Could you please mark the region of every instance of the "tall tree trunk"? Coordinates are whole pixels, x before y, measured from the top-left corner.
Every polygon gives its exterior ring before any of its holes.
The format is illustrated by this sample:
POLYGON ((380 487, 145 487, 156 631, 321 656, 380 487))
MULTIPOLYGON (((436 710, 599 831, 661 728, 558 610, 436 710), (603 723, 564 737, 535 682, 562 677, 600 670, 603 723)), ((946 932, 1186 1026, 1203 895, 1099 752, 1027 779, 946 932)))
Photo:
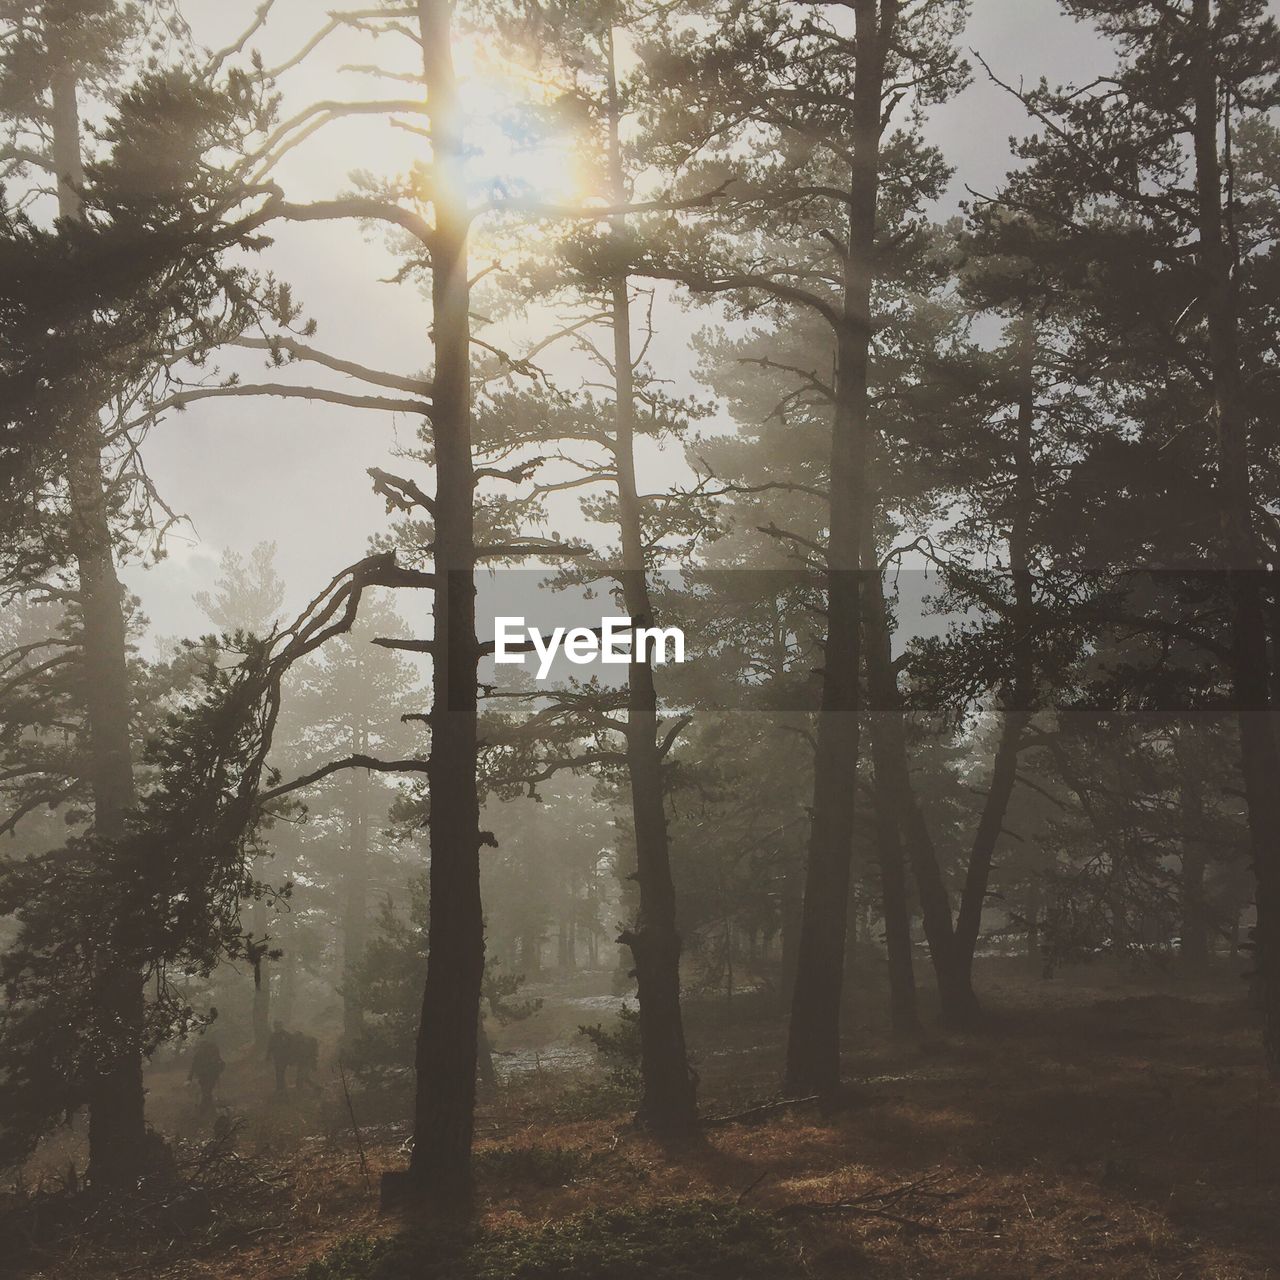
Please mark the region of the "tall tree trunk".
MULTIPOLYGON (((350 850, 344 869, 343 942, 343 1037, 349 1044, 358 1041, 364 1032, 364 1014, 360 975, 367 935, 369 855, 368 815, 369 779, 368 770, 354 770, 349 781, 349 810, 348 819, 350 850)), ((368 754, 368 725, 352 727, 353 754, 368 754)))
POLYGON ((1215 60, 1225 55, 1216 42, 1213 0, 1193 0, 1191 18, 1194 29, 1191 63, 1194 99, 1193 131, 1201 303, 1206 314, 1214 407, 1223 551, 1231 611, 1231 657, 1229 667, 1238 724, 1250 846, 1257 887, 1256 965, 1264 1014, 1264 1054, 1270 1076, 1280 1079, 1280 785, 1280 756, 1268 686, 1269 672, 1263 591, 1264 570, 1254 522, 1254 500, 1249 469, 1250 427, 1241 389, 1233 260, 1223 215, 1222 164, 1219 150, 1220 94, 1215 60))
POLYGON ((464 150, 452 54, 450 0, 418 0, 417 8, 432 149, 431 186, 434 226, 431 260, 434 350, 432 435, 436 468, 433 554, 435 573, 429 784, 430 897, 427 975, 417 1047, 414 1143, 407 1179, 414 1190, 440 1201, 470 1199, 471 1163, 477 1064, 477 1034, 485 950, 479 856, 481 840, 477 783, 477 667, 479 652, 475 628, 474 473, 471 440, 470 332, 466 210, 462 171, 464 150))
MULTIPOLYGON (((657 1132, 687 1132, 696 1122, 696 1082, 688 1063, 680 1000, 681 938, 677 928, 675 892, 671 872, 656 694, 650 655, 636 650, 628 667, 626 756, 636 848, 637 916, 618 939, 631 949, 636 980, 641 1050, 642 1101, 636 1118, 657 1132)), ((651 626, 654 617, 648 585, 641 504, 636 483, 634 449, 635 399, 629 284, 625 275, 612 281, 610 295, 615 387, 614 461, 618 499, 621 552, 620 580, 625 608, 637 626, 651 626)), ((621 154, 620 113, 612 27, 607 34, 611 186, 619 205, 627 199, 621 154)), ((625 236, 625 220, 614 218, 614 234, 625 236)))
POLYGON ((865 472, 868 447, 868 373, 872 333, 871 294, 873 282, 885 65, 898 7, 892 0, 855 0, 855 75, 843 313, 836 337, 836 381, 830 469, 830 511, 826 575, 827 631, 815 757, 812 817, 796 975, 788 1033, 785 1086, 792 1094, 835 1091, 840 1081, 840 1016, 859 743, 861 618, 860 555, 866 493, 865 472))
POLYGON ((916 1034, 920 1029, 912 954, 910 915, 904 857, 900 833, 893 808, 877 787, 874 804, 889 985, 891 1025, 894 1035, 904 1037, 916 1034))
MULTIPOLYGON (((82 684, 88 728, 90 781, 94 808, 93 833, 110 844, 124 835, 126 814, 134 802, 127 634, 123 587, 116 573, 98 426, 94 419, 65 424, 70 523, 69 540, 77 564, 82 625, 82 684)), ((97 1025, 89 1031, 101 1046, 99 1071, 89 1088, 89 1177, 98 1186, 120 1185, 133 1178, 146 1161, 146 1138, 142 1053, 144 1002, 142 977, 107 945, 96 959, 94 979, 97 1025)), ((73 222, 84 218, 80 192, 84 180, 75 70, 69 65, 56 68, 52 77, 52 145, 60 216, 73 222)))
POLYGON ((1024 320, 1017 335, 1015 357, 1019 387, 1014 446, 1014 499, 1009 546, 1013 601, 1009 619, 1014 633, 1013 673, 1005 693, 1002 722, 988 791, 972 842, 960 908, 953 926, 950 901, 931 835, 911 782, 901 697, 893 667, 888 609, 878 571, 869 583, 866 609, 868 688, 874 706, 870 722, 878 792, 896 814, 916 876, 926 934, 937 981, 943 1023, 954 1027, 969 1024, 980 1009, 972 984, 972 967, 994 855, 1016 780, 1017 760, 1034 695, 1032 578, 1030 568, 1030 523, 1034 500, 1034 328, 1024 320))
POLYGON ((892 639, 881 577, 879 572, 869 575, 866 587, 866 656, 871 713, 868 719, 878 796, 895 816, 916 881, 924 929, 937 984, 942 1018, 947 1025, 963 1025, 976 1012, 976 1000, 964 966, 959 962, 950 899, 929 827, 918 801, 911 778, 902 700, 892 662, 892 639))
MULTIPOLYGON (((867 674, 868 722, 875 782, 873 805, 889 983, 891 1027, 895 1036, 906 1037, 917 1033, 920 1029, 910 930, 910 911, 901 823, 901 794, 894 794, 892 778, 893 764, 888 755, 894 746, 879 722, 883 716, 897 716, 901 767, 905 770, 906 759, 896 681, 891 664, 891 644, 874 530, 877 504, 869 494, 863 516, 863 566, 865 574, 863 609, 863 658, 867 674)), ((947 935, 951 935, 949 905, 946 912, 947 935)))
POLYGON ((1034 505, 1034 431, 1036 407, 1035 368, 1036 339, 1034 321, 1023 317, 1016 329, 1014 357, 1018 399, 1015 423, 1013 507, 1010 520, 1009 561, 1013 598, 1009 619, 1013 633, 1012 674, 1003 696, 1002 722, 986 798, 973 839, 956 927, 957 961, 963 972, 965 985, 972 991, 972 967, 994 856, 1016 782, 1019 755, 1035 694, 1033 588, 1031 565, 1031 521, 1034 505))

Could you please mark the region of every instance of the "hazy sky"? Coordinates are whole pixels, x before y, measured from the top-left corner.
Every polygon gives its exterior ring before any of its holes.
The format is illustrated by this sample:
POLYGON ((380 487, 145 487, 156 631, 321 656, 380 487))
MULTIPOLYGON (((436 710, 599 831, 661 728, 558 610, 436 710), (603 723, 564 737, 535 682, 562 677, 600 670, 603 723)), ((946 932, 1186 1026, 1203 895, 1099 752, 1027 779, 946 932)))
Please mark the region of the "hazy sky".
MULTIPOLYGON (((152 569, 131 568, 127 575, 159 635, 191 634, 207 627, 191 596, 212 584, 223 547, 245 552, 262 540, 275 541, 292 612, 339 569, 364 555, 367 538, 385 524, 384 504, 371 492, 365 468, 388 463, 398 441, 412 442, 416 424, 412 419, 297 401, 237 398, 199 403, 159 424, 146 445, 147 464, 168 502, 192 522, 169 540, 169 558, 152 569)), ((429 367, 428 309, 412 287, 381 284, 393 261, 376 239, 366 244, 357 223, 281 225, 261 262, 293 285, 298 299, 320 327, 314 344, 357 361, 404 374, 429 367)), ((1002 78, 1066 80, 1087 75, 1100 54, 1093 31, 1062 18, 1052 0, 977 0, 965 43, 979 51, 1002 78)), ((1019 107, 979 69, 972 86, 933 118, 931 134, 957 169, 952 198, 963 198, 965 185, 990 192, 1007 168, 1009 135, 1026 131, 1019 107)), ((374 117, 331 126, 294 154, 282 174, 292 199, 322 199, 343 191, 356 168, 389 175, 406 168, 421 140, 374 117)), ((401 96, 404 91, 339 68, 379 60, 412 69, 412 50, 406 42, 384 39, 376 48, 351 34, 333 35, 312 60, 282 77, 285 118, 317 100, 401 96)), ((270 66, 289 56, 323 23, 329 5, 300 0, 280 0, 267 27, 252 41, 270 66)), ((710 316, 666 305, 650 363, 679 387, 690 386, 688 336, 710 316)), ((194 0, 185 7, 199 42, 219 48, 244 30, 259 0, 194 0)), ((279 380, 256 356, 237 353, 220 363, 251 380, 279 380)), ((678 455, 649 460, 650 469, 683 467, 678 455)), ((299 364, 282 377, 303 383, 314 377, 299 364)), ((490 108, 492 93, 487 86, 470 108, 490 108)), ((485 123, 477 118, 471 136, 484 136, 485 123)), ((533 158, 549 174, 555 166, 544 157, 533 158)), ((426 609, 425 598, 400 607, 426 609)))

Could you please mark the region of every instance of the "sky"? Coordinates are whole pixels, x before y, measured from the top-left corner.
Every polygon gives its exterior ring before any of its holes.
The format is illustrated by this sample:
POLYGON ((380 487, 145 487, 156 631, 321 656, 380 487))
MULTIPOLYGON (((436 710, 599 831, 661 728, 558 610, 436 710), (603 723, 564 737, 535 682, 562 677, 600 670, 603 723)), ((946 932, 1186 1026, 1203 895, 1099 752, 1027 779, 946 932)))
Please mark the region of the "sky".
MULTIPOLYGON (((417 423, 409 418, 294 400, 232 398, 198 403, 156 425, 145 445, 146 466, 168 504, 188 519, 166 542, 166 558, 152 567, 128 566, 126 584, 140 596, 156 637, 198 634, 209 626, 191 597, 212 586, 224 547, 244 554, 261 541, 277 543, 277 567, 288 587, 285 613, 292 614, 340 569, 365 555, 369 535, 386 527, 385 505, 371 490, 366 468, 395 465, 395 451, 413 441, 417 423)), ((430 366, 429 307, 413 288, 380 282, 394 267, 378 236, 366 239, 356 223, 281 225, 259 264, 291 284, 306 314, 318 324, 314 345, 364 364, 412 376, 430 366)), ((978 51, 1001 79, 1061 82, 1088 76, 1101 54, 1094 32, 1063 17, 1052 0, 977 0, 963 44, 978 51)), ((1020 107, 1006 92, 993 85, 976 62, 973 84, 930 118, 930 135, 957 170, 949 199, 963 200, 966 186, 990 193, 1008 167, 1008 137, 1027 131, 1020 107)), ((354 170, 389 175, 406 170, 422 140, 373 117, 331 125, 286 159, 281 178, 292 200, 325 199, 350 188, 354 170)), ((375 48, 354 35, 336 34, 281 80, 284 118, 316 101, 404 96, 404 90, 340 68, 378 60, 412 69, 412 48, 388 38, 375 48)), ((563 163, 553 156, 512 157, 483 114, 500 105, 489 79, 475 89, 476 67, 463 66, 462 94, 475 115, 471 135, 481 148, 478 168, 514 165, 554 186, 563 163)), ((649 362, 678 389, 694 389, 689 338, 712 314, 666 301, 659 311, 659 332, 649 362)), ((270 67, 289 57, 322 25, 327 8, 307 0, 279 0, 266 27, 251 42, 270 67)), ((191 0, 184 8, 199 44, 220 49, 247 28, 259 0, 191 0)), ((307 365, 270 373, 260 356, 236 351, 217 363, 224 372, 238 371, 244 380, 313 380, 307 365)), ((670 452, 643 458, 642 487, 657 488, 686 473, 680 455, 670 452)), ((426 596, 399 604, 406 616, 427 606, 426 596)), ((552 355, 547 367, 567 378, 571 367, 552 355)), ((557 518, 575 520, 568 507, 557 518)))

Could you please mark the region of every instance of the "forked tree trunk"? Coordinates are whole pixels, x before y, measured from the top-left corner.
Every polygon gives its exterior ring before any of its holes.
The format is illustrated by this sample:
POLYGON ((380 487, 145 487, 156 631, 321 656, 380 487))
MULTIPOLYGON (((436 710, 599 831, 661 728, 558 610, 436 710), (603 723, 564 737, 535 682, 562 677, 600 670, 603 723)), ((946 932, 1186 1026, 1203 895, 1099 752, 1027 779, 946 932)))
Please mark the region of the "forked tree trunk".
POLYGON ((963 966, 958 961, 951 904, 929 827, 917 799, 911 778, 902 701, 892 663, 891 648, 892 641, 881 575, 877 572, 868 576, 865 613, 868 690, 872 706, 868 719, 878 797, 895 816, 913 870, 944 1023, 957 1026, 971 1019, 977 1003, 963 966))
MULTIPOLYGON (((124 591, 116 572, 97 421, 89 420, 64 424, 70 516, 69 536, 78 571, 78 597, 82 618, 82 685, 88 732, 94 834, 109 844, 124 836, 125 815, 134 803, 129 679, 124 591)), ((122 1185, 135 1177, 147 1161, 142 1052, 144 1005, 142 977, 107 946, 98 955, 94 977, 95 1026, 80 1029, 97 1040, 100 1069, 89 1088, 89 1176, 96 1186, 122 1185)), ((56 67, 52 79, 52 143, 60 217, 77 222, 83 217, 80 189, 84 180, 75 72, 71 66, 56 67)))
POLYGON ((1033 582, 1031 568, 1031 521, 1035 497, 1034 456, 1036 335, 1033 320, 1024 317, 1015 334, 1014 360, 1018 394, 1013 455, 1014 486, 1009 538, 1009 563, 1013 597, 1009 619, 1013 632, 1011 677, 1004 692, 1001 728, 984 805, 972 843, 956 929, 957 962, 962 971, 964 984, 972 992, 972 968, 994 856, 1016 782, 1019 754, 1035 695, 1033 582))
POLYGON ((1223 549, 1231 615, 1231 655, 1229 668, 1238 724, 1250 846, 1256 883, 1255 969, 1264 1017, 1264 1052, 1269 1075, 1280 1080, 1280 785, 1280 754, 1268 685, 1269 670, 1264 598, 1265 571, 1254 524, 1254 499, 1249 467, 1250 430, 1240 379, 1237 306, 1232 253, 1224 224, 1222 160, 1219 152, 1220 96, 1215 60, 1225 54, 1216 46, 1212 0, 1192 0, 1191 20, 1195 33, 1190 69, 1194 98, 1193 131, 1201 301, 1206 316, 1213 393, 1223 549))
POLYGON ((1001 729, 988 788, 971 846, 959 911, 953 924, 950 900, 929 828, 918 802, 911 778, 901 698, 893 668, 888 610, 878 571, 868 583, 866 609, 868 686, 874 707, 870 719, 877 787, 897 815, 915 873, 944 1024, 960 1028, 973 1022, 980 1010, 972 982, 973 961, 995 853, 1015 784, 1019 753, 1034 696, 1033 604, 1030 562, 1031 518, 1034 500, 1034 330, 1027 320, 1015 340, 1019 391, 1013 451, 1014 497, 1009 546, 1013 601, 1009 617, 1014 635, 1012 675, 1005 692, 1001 729))
MULTIPOLYGON (((626 758, 635 838, 638 903, 635 919, 618 939, 631 949, 636 980, 641 1052, 642 1097, 637 1119, 657 1132, 687 1132, 696 1122, 696 1084, 688 1064, 680 1000, 680 957, 683 944, 676 925, 676 900, 671 871, 656 693, 650 654, 637 651, 628 667, 626 758)), ((625 276, 612 281, 610 302, 615 379, 615 419, 612 445, 618 498, 621 551, 620 579, 625 609, 638 626, 652 626, 653 613, 648 584, 641 506, 636 483, 634 449, 635 401, 629 285, 625 276)), ((621 158, 620 113, 611 28, 607 34, 611 181, 618 204, 625 202, 626 191, 621 158)), ((615 234, 625 234, 624 220, 614 219, 615 234)))
POLYGON ((855 0, 855 74, 843 312, 836 336, 836 381, 830 469, 830 509, 826 576, 827 632, 815 755, 812 818, 795 983, 788 1033, 785 1086, 792 1094, 831 1093, 840 1082, 840 1013, 859 745, 861 617, 860 562, 868 437, 868 375, 872 325, 871 307, 885 66, 898 6, 890 0, 855 0))

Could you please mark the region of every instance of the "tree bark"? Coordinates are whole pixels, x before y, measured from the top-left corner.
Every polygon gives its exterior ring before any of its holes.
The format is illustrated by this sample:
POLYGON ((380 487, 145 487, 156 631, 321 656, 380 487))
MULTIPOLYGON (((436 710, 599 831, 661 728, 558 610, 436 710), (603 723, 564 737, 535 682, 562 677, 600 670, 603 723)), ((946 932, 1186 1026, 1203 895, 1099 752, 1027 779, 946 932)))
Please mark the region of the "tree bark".
POLYGON ((1016 327, 1014 356, 1018 398, 1015 423, 1013 504, 1008 545, 1013 600, 1009 618, 1013 632, 1013 672, 1003 695, 1002 722, 986 797, 973 840, 956 927, 957 960, 966 987, 972 992, 972 966, 994 857, 1016 781, 1018 758, 1035 693, 1033 591, 1031 564, 1031 520, 1034 506, 1035 334, 1034 321, 1025 316, 1016 327))
POLYGON ((414 1191, 441 1202, 470 1201, 478 1023, 485 950, 479 862, 480 836, 477 779, 477 668, 479 652, 475 628, 474 472, 471 441, 470 333, 466 208, 462 172, 464 154, 452 53, 450 0, 418 0, 417 8, 433 155, 431 169, 434 222, 431 244, 434 356, 432 431, 437 480, 434 522, 434 639, 430 725, 429 789, 430 897, 427 974, 417 1048, 414 1143, 407 1179, 414 1191))
POLYGON ((924 929, 937 985, 943 1023, 959 1026, 971 1019, 977 1007, 965 967, 959 963, 950 899, 929 827, 918 802, 911 777, 901 696, 892 662, 892 638, 881 576, 878 570, 868 577, 865 608, 866 656, 871 713, 868 718, 878 801, 893 813, 915 877, 924 929))
MULTIPOLYGON (((683 943, 677 927, 675 891, 671 871, 656 693, 650 654, 635 652, 629 665, 625 749, 636 849, 636 879, 639 900, 635 919, 618 939, 631 949, 636 981, 641 1051, 642 1098, 636 1119, 659 1133, 684 1133, 696 1124, 696 1082, 688 1062, 680 999, 680 960, 683 943)), ((636 482, 634 449, 635 399, 629 284, 625 275, 612 280, 610 294, 615 386, 615 419, 612 446, 616 475, 621 549, 620 579, 624 606, 636 625, 652 626, 653 611, 649 590, 641 506, 636 482)), ((619 205, 627 199, 621 156, 620 109, 611 26, 606 34, 608 75, 611 186, 619 205)), ((625 219, 613 219, 614 234, 625 235, 625 219)))
MULTIPOLYGON (((82 631, 82 686, 89 741, 88 766, 94 813, 93 833, 109 845, 124 837, 126 815, 135 801, 131 732, 131 700, 124 591, 116 572, 98 425, 95 419, 65 424, 70 544, 77 563, 82 631)), ((144 1005, 142 976, 108 945, 95 959, 94 985, 97 1026, 86 1030, 102 1047, 99 1070, 89 1087, 89 1178, 97 1186, 120 1186, 134 1178, 147 1161, 142 1052, 144 1005)), ((80 194, 84 180, 75 68, 64 64, 52 74, 52 150, 57 180, 59 216, 74 222, 84 218, 80 194)))
POLYGON ((912 954, 908 897, 902 841, 892 807, 877 789, 874 803, 890 998, 891 1027, 895 1036, 910 1037, 920 1030, 912 954))
POLYGON ((1264 1015, 1264 1054, 1269 1075, 1280 1080, 1280 785, 1280 755, 1268 685, 1269 675, 1263 581, 1266 575, 1254 521, 1254 499, 1249 468, 1250 428, 1240 380, 1237 303, 1232 251, 1224 224, 1221 156, 1219 151, 1220 97, 1216 60, 1222 55, 1217 46, 1212 0, 1192 0, 1191 72, 1193 87, 1193 135, 1201 301, 1207 322, 1215 426, 1223 558, 1230 603, 1231 655, 1229 668, 1239 733, 1250 848, 1257 885, 1256 969, 1264 1015))
POLYGON ((855 67, 848 237, 845 251, 843 312, 836 336, 836 381, 830 471, 830 513, 826 568, 827 632, 815 755, 812 818, 795 983, 788 1034, 785 1087, 794 1094, 834 1092, 840 1082, 840 1016, 859 743, 861 618, 860 561, 868 436, 868 373, 872 332, 871 299, 874 265, 885 65, 898 9, 893 0, 856 0, 855 67))
MULTIPOLYGON (((349 783, 349 807, 348 822, 350 850, 344 871, 343 940, 343 1038, 349 1043, 357 1042, 364 1033, 364 1014, 360 975, 367 935, 369 858, 368 815, 369 774, 367 770, 353 770, 349 783)), ((368 754, 368 730, 365 724, 352 727, 352 754, 368 754)))

